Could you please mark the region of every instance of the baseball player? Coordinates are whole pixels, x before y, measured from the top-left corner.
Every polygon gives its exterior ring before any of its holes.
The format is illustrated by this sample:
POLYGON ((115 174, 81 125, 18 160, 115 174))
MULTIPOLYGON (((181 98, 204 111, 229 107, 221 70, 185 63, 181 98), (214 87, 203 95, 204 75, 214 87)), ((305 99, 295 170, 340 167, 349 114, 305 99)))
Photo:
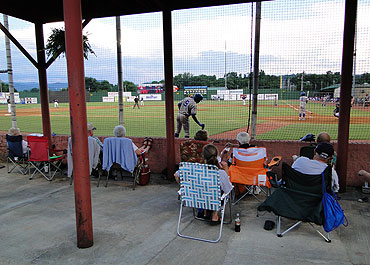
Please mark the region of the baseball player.
POLYGON ((182 100, 178 105, 179 111, 177 117, 177 128, 175 133, 175 137, 179 137, 182 127, 184 127, 185 134, 185 138, 189 138, 189 116, 191 116, 196 123, 202 128, 202 131, 204 129, 205 125, 199 122, 196 117, 197 109, 197 103, 204 99, 202 95, 197 93, 192 97, 187 97, 182 100))
POLYGON ((140 109, 139 104, 138 105, 139 100, 138 97, 135 97, 134 100, 134 104, 133 109, 137 106, 138 109, 140 109))
POLYGON ((243 105, 246 105, 246 96, 244 94, 242 97, 243 103, 243 105))
POLYGON ((59 104, 58 100, 56 99, 54 99, 54 108, 57 108, 59 104))
POLYGON ((300 105, 299 116, 299 120, 305 120, 306 109, 306 105, 308 101, 308 99, 305 93, 305 92, 302 91, 301 94, 300 99, 299 97, 300 105))
POLYGON ((7 99, 8 109, 8 113, 11 113, 11 103, 10 98, 7 99))
POLYGON ((336 108, 334 110, 334 116, 338 118, 339 118, 340 110, 340 106, 338 102, 336 105, 336 108))

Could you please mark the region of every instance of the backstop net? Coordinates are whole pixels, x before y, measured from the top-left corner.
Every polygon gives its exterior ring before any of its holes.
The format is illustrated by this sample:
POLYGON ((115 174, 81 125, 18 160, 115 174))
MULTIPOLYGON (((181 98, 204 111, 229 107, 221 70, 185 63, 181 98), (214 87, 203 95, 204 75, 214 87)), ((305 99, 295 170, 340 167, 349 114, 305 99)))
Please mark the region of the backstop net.
MULTIPOLYGON (((340 76, 342 56, 345 1, 262 1, 260 29, 256 29, 256 3, 172 11, 172 28, 174 87, 174 125, 176 129, 177 104, 186 97, 199 93, 205 98, 198 104, 196 118, 203 123, 211 138, 235 139, 238 132, 245 131, 251 133, 254 86, 253 76, 256 51, 256 37, 260 36, 257 102, 256 140, 297 140, 309 133, 329 132, 333 139, 337 139, 340 89, 340 76)), ((128 136, 141 136, 164 137, 166 133, 163 36, 162 13, 151 13, 120 17, 123 79, 124 121, 128 136)), ((94 123, 97 135, 113 135, 113 129, 119 122, 116 18, 94 19, 84 28, 84 32, 95 54, 90 54, 85 62, 85 83, 88 121, 94 123)), ((366 45, 370 42, 369 20, 370 0, 358 0, 358 6, 354 58, 350 129, 350 140, 370 141, 370 77, 369 70, 370 53, 366 45)), ((23 132, 42 133, 42 125, 38 79, 37 71, 12 43, 11 49, 17 120, 18 126, 23 132)), ((50 112, 52 131, 56 134, 70 134, 69 99, 65 56, 61 55, 47 70, 49 91, 50 112)), ((9 17, 10 31, 34 58, 36 57, 34 26, 30 23, 9 17)), ((0 118, 0 130, 7 131, 11 125, 8 109, 8 76, 6 71, 1 71, 0 118)), ((0 71, 8 69, 4 34, 0 34, 0 71)), ((63 22, 44 25, 45 43, 50 35, 52 28, 63 28, 63 22)), ((190 118, 190 137, 201 128, 190 118)), ((184 136, 183 129, 179 136, 184 136)))

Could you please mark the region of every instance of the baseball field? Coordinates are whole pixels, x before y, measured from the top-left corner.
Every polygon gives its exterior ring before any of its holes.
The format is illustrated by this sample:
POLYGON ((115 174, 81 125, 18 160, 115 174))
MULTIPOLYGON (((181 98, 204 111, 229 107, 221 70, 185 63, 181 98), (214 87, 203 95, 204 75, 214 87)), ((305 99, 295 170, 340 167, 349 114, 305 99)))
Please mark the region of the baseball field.
MULTIPOLYGON (((338 119, 333 115, 334 103, 328 103, 324 107, 320 102, 310 101, 307 105, 306 121, 298 121, 298 100, 279 100, 276 107, 272 101, 258 101, 257 140, 296 140, 308 133, 317 134, 322 131, 327 131, 333 139, 337 139, 338 119)), ((209 100, 199 103, 197 117, 200 122, 206 124, 205 128, 212 138, 235 138, 237 133, 247 129, 250 108, 248 104, 244 106, 242 101, 213 101, 209 100)), ((166 133, 165 106, 163 101, 147 101, 138 109, 133 109, 133 103, 124 103, 124 121, 128 136, 141 136, 164 137, 166 133)), ((87 107, 88 122, 93 122, 97 129, 94 135, 112 135, 114 127, 118 124, 118 103, 88 102, 87 107)), ((17 104, 16 109, 17 122, 21 132, 42 133, 42 121, 40 104, 17 104)), ((366 141, 370 140, 370 107, 354 106, 351 110, 350 140, 366 141)), ((50 106, 51 129, 54 134, 70 134, 69 103, 60 103, 56 109, 52 103, 50 106)), ((0 107, 0 131, 7 131, 11 126, 11 119, 7 109, 7 105, 3 103, 0 107)), ((191 135, 201 128, 190 119, 191 135)), ((174 102, 174 118, 177 114, 177 102, 174 102)), ((179 137, 183 137, 182 131, 179 137)))

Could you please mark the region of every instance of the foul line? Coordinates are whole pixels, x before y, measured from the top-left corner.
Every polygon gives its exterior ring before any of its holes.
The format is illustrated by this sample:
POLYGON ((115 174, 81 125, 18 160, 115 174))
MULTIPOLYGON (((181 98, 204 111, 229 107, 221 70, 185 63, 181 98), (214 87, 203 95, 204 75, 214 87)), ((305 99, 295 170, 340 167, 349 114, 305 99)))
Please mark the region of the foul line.
MULTIPOLYGON (((287 104, 291 109, 292 107, 295 111, 299 111, 300 110, 296 108, 292 105, 287 103, 287 104)), ((308 110, 305 111, 308 112, 310 114, 312 114, 312 112, 308 110)))

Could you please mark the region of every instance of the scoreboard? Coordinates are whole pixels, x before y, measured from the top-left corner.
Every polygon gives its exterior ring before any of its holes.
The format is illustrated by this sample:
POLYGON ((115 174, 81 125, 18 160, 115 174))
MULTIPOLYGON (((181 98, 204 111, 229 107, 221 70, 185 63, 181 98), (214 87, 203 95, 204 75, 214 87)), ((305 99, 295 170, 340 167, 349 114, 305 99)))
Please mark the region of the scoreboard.
POLYGON ((207 93, 207 88, 209 87, 205 86, 184 86, 184 94, 187 95, 193 95, 197 93, 198 93, 202 95, 206 95, 207 93))

